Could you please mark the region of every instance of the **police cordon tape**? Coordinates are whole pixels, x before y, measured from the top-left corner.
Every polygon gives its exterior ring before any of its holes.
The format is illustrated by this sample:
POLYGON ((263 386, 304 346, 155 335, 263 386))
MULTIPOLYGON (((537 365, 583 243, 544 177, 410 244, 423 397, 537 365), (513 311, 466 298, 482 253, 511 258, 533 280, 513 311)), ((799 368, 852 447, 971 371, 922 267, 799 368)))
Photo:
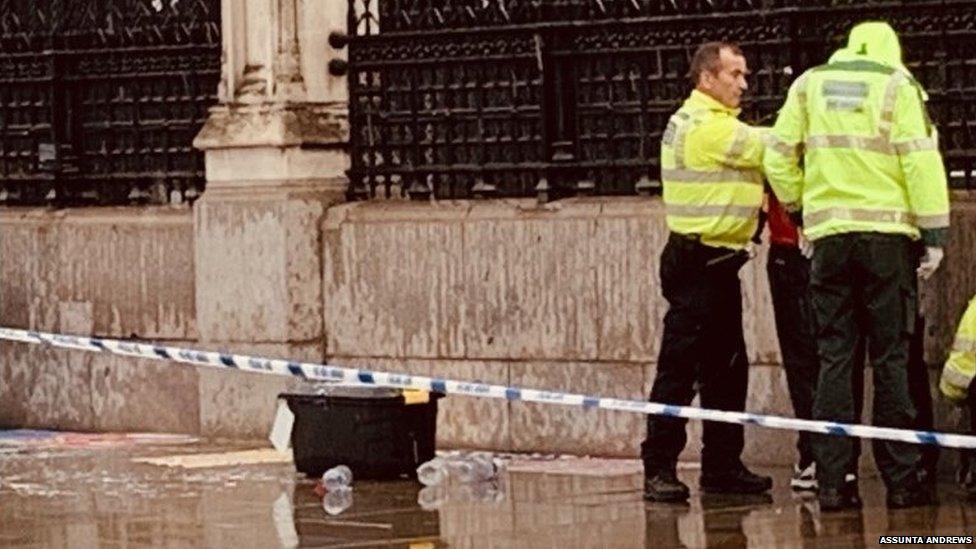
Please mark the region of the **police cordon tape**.
POLYGON ((976 436, 810 420, 672 405, 644 401, 609 398, 579 394, 375 371, 322 364, 198 350, 132 341, 58 334, 0 327, 0 339, 86 351, 108 353, 139 358, 161 360, 219 368, 295 377, 311 381, 340 382, 500 399, 657 415, 744 425, 755 425, 777 429, 950 447, 976 449, 976 436))

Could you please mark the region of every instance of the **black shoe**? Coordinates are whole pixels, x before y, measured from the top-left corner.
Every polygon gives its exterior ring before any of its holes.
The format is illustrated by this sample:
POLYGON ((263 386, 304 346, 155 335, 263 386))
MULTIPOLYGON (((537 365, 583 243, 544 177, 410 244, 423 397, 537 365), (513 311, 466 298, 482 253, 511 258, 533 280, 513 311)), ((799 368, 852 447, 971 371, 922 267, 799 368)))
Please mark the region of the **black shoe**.
POLYGON ((688 486, 681 482, 673 471, 660 472, 650 478, 645 478, 644 487, 644 499, 651 501, 662 502, 681 502, 685 501, 689 498, 690 492, 688 486))
POLYGON ((841 511, 850 508, 850 499, 843 489, 829 488, 821 487, 818 494, 818 499, 821 512, 841 511))
POLYGON ((770 490, 772 486, 772 481, 771 477, 754 474, 740 464, 720 473, 702 473, 700 480, 700 486, 703 492, 712 493, 758 494, 770 490))
POLYGON ((841 492, 846 501, 846 508, 862 508, 863 504, 859 494, 859 485, 857 476, 853 474, 849 473, 845 476, 844 486, 841 492))
POLYGON ((931 502, 929 491, 920 486, 914 486, 909 488, 890 490, 887 496, 887 505, 889 509, 899 509, 929 505, 931 502))

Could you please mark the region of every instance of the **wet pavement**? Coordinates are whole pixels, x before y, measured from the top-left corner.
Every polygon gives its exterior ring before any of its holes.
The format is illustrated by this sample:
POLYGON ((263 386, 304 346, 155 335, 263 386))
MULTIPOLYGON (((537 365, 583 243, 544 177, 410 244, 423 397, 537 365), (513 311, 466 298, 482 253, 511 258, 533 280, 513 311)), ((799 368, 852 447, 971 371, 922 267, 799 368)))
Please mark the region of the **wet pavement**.
MULTIPOLYGON (((771 497, 706 496, 694 489, 690 504, 682 506, 645 503, 640 494, 641 475, 636 460, 515 459, 497 484, 427 489, 412 481, 355 482, 350 508, 336 515, 327 514, 314 490, 315 482, 295 472, 291 463, 251 456, 253 464, 221 465, 223 456, 236 456, 248 446, 186 441, 117 441, 113 444, 62 444, 9 447, 0 444, 0 547, 412 547, 554 547, 856 547, 877 545, 880 535, 973 535, 976 524, 976 504, 966 502, 958 488, 949 483, 941 485, 939 506, 889 512, 884 506, 884 493, 878 478, 862 479, 865 510, 821 515, 814 500, 796 496, 787 487, 789 470, 772 469, 777 485, 771 497), (162 458, 147 464, 146 458, 162 458)), ((683 480, 695 488, 699 471, 689 468, 680 471, 683 480)))

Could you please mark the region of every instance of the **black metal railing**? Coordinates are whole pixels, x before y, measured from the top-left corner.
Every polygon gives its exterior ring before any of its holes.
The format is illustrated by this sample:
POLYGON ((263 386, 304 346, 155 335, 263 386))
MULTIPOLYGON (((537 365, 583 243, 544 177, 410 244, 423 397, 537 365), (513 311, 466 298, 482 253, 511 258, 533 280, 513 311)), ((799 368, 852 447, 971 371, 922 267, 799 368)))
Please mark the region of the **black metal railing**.
POLYGON ((940 142, 956 187, 976 189, 976 69, 971 52, 976 51, 976 0, 858 2, 828 0, 349 0, 349 74, 351 142, 350 195, 359 198, 405 193, 414 198, 522 197, 536 195, 544 199, 577 194, 630 194, 659 189, 658 151, 665 120, 690 90, 685 77, 692 50, 706 40, 725 39, 741 43, 754 73, 743 119, 770 124, 791 81, 805 69, 821 63, 840 45, 854 21, 884 18, 900 33, 910 69, 930 93, 930 113, 940 129, 940 142))
POLYGON ((215 103, 220 71, 220 0, 0 0, 0 204, 114 204, 192 200, 201 193, 204 183, 203 155, 192 148, 192 141, 205 120, 209 106, 215 103))

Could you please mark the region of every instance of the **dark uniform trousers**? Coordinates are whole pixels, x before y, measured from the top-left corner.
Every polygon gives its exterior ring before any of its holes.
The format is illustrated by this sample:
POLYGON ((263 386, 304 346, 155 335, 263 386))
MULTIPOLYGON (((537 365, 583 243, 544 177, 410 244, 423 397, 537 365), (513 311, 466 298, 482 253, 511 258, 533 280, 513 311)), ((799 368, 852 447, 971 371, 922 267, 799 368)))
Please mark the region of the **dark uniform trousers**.
MULTIPOLYGON (((916 411, 909 392, 908 365, 917 312, 915 270, 917 258, 912 242, 904 236, 875 233, 850 233, 821 238, 816 243, 811 270, 811 297, 817 325, 817 344, 821 362, 812 411, 814 419, 847 423, 858 422, 860 406, 856 406, 852 388, 853 368, 863 366, 862 341, 867 345, 875 386, 873 425, 882 427, 913 428, 916 424, 916 411)), ((858 439, 839 436, 815 434, 811 437, 821 487, 840 488, 853 460, 858 439)), ((919 448, 912 444, 884 441, 873 441, 875 460, 888 488, 914 488, 917 482, 916 467, 919 457, 919 448)), ((927 376, 923 386, 928 390, 927 376)))
MULTIPOLYGON (((815 323, 809 289, 810 264, 797 247, 772 244, 770 248, 767 269, 777 335, 789 392, 795 416, 801 419, 812 419, 813 398, 819 369, 819 361, 815 337, 815 323)), ((810 440, 810 432, 800 431, 798 437, 799 466, 805 467, 814 461, 810 440)), ((862 399, 855 395, 855 407, 862 399)), ((864 385, 854 382, 854 389, 864 385)), ((855 375, 864 369, 854 368, 855 375)), ((859 406, 855 415, 860 416, 859 406)))
MULTIPOLYGON (((664 320, 664 330, 655 379, 650 396, 652 402, 688 406, 698 390, 702 408, 736 411, 744 410, 748 379, 748 363, 742 329, 741 291, 738 271, 746 260, 745 253, 703 245, 694 238, 671 233, 661 256, 660 274, 663 293, 670 306, 664 320)), ((642 457, 648 478, 663 470, 674 469, 678 456, 686 442, 686 419, 648 415, 647 437, 642 444, 642 457)), ((704 422, 703 433, 702 468, 705 473, 723 473, 738 463, 743 446, 743 429, 741 425, 704 422)))
MULTIPOLYGON (((776 330, 789 392, 795 416, 801 419, 813 419, 813 400, 820 368, 816 337, 816 322, 810 297, 810 260, 804 257, 797 247, 772 244, 770 248, 767 270, 773 307, 776 330)), ((854 366, 852 370, 852 387, 855 418, 860 418, 863 404, 864 368, 854 366)), ((804 468, 815 460, 811 444, 812 432, 799 431, 797 445, 800 466, 804 468)), ((854 364, 864 365, 865 344, 862 338, 857 345, 854 364)), ((859 441, 854 444, 854 452, 849 469, 853 473, 857 473, 857 464, 860 453, 859 441)), ((931 395, 929 395, 929 409, 931 409, 931 395)))
MULTIPOLYGON (((797 247, 773 245, 770 248, 767 268, 777 333, 790 396, 796 418, 812 419, 813 396, 819 371, 819 360, 815 341, 816 325, 811 304, 809 285, 810 261, 802 256, 797 247)), ((915 428, 921 430, 934 429, 932 388, 924 358, 924 317, 916 316, 915 331, 910 343, 908 374, 909 391, 917 413, 915 428)), ((863 339, 858 343, 852 375, 855 418, 860 418, 863 401, 863 383, 864 369, 855 365, 864 364, 865 345, 863 339)), ((799 465, 805 466, 814 460, 809 433, 801 431, 798 436, 799 465)), ((921 449, 922 461, 921 465, 934 479, 939 453, 938 446, 926 446, 921 449)), ((856 472, 861 444, 855 443, 850 472, 856 472)))

